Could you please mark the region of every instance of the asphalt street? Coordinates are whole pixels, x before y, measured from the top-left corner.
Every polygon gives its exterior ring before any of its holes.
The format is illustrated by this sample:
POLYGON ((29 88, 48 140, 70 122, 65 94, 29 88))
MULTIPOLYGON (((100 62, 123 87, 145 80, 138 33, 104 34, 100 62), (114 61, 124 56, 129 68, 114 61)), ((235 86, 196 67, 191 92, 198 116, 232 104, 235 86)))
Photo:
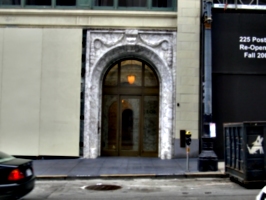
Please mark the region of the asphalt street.
POLYGON ((208 200, 212 199, 219 200, 248 200, 255 199, 255 197, 259 192, 260 188, 254 189, 248 189, 236 183, 231 181, 227 178, 195 178, 173 179, 159 179, 147 178, 143 179, 137 178, 133 179, 94 179, 80 180, 76 179, 72 180, 37 180, 35 189, 30 194, 23 198, 25 200, 56 199, 74 199, 107 200, 105 199, 118 200, 122 199, 131 200, 135 199, 138 200, 169 200, 173 199, 198 200, 208 200), (114 186, 118 186, 119 188, 114 188, 114 186), (112 189, 118 189, 116 190, 110 190, 112 189))

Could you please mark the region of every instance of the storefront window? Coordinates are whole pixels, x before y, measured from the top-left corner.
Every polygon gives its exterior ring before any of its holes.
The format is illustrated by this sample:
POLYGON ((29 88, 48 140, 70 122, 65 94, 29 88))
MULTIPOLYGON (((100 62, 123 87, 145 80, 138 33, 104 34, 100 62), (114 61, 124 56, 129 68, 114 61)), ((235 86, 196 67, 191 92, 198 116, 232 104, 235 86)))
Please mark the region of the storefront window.
POLYGON ((152 0, 152 7, 154 7, 167 8, 172 7, 172 0, 152 0))
POLYGON ((146 7, 147 5, 147 0, 119 0, 118 2, 118 6, 121 7, 146 7))
POLYGON ((76 4, 76 0, 56 0, 56 6, 75 6, 76 4))
POLYGON ((51 2, 52 4, 51 0, 26 0, 26 5, 30 5, 45 6, 51 6, 51 2))
MULTIPOLYGON (((29 8, 29 6, 40 6, 40 8, 46 7, 55 8, 59 8, 62 6, 72 8, 74 7, 84 9, 93 9, 108 10, 112 9, 117 10, 151 10, 158 11, 162 10, 167 11, 176 11, 176 0, 0 0, 0 6, 6 7, 13 6, 19 6, 29 8)), ((259 0, 262 1, 266 1, 266 0, 259 0)))
POLYGON ((113 6, 114 4, 114 0, 95 0, 94 6, 113 6))
POLYGON ((20 5, 21 4, 21 0, 2 0, 2 5, 20 5))

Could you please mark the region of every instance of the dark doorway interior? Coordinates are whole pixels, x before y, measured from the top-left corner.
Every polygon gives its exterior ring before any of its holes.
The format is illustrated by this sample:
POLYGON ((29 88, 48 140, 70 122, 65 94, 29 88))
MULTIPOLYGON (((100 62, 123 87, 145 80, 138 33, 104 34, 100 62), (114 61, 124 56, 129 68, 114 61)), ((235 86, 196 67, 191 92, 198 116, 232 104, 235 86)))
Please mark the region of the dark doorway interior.
POLYGON ((142 61, 135 59, 128 59, 119 61, 111 66, 104 77, 103 83, 102 128, 101 155, 108 156, 158 156, 158 135, 159 105, 159 82, 156 74, 148 64, 142 61))
POLYGON ((128 150, 132 149, 133 145, 133 112, 131 109, 127 109, 123 111, 122 116, 122 147, 124 150, 128 150))

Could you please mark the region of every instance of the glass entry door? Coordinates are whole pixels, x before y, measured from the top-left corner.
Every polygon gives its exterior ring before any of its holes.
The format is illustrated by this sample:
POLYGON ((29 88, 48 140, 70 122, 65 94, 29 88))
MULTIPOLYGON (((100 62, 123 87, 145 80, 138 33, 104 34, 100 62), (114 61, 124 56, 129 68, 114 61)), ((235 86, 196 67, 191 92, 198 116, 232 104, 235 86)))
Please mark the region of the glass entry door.
POLYGON ((140 97, 135 96, 131 97, 128 96, 112 97, 108 95, 105 95, 104 100, 104 112, 103 110, 104 121, 103 119, 104 125, 102 147, 104 152, 108 155, 125 156, 139 156, 140 124, 140 97))
MULTIPOLYGON (((138 155, 139 145, 139 138, 140 132, 139 128, 140 118, 140 98, 138 97, 131 97, 121 96, 120 110, 121 122, 120 136, 121 140, 120 145, 120 155, 123 155, 124 151, 131 151, 131 154, 135 154, 138 155)), ((127 154, 130 152, 124 152, 127 154)))
POLYGON ((159 106, 159 89, 157 76, 148 65, 143 62, 136 60, 124 60, 117 63, 110 68, 104 78, 103 88, 102 115, 102 126, 101 155, 108 156, 158 156, 158 128, 159 106))

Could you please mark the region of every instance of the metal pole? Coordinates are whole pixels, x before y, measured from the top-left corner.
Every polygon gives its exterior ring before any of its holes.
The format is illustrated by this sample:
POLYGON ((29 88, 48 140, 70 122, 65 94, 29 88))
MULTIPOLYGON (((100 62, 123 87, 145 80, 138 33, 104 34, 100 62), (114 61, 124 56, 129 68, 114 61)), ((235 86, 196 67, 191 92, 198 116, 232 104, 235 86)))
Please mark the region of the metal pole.
POLYGON ((213 0, 203 0, 202 4, 203 8, 203 21, 202 19, 203 31, 204 40, 203 47, 203 62, 204 76, 203 87, 204 91, 203 97, 204 95, 203 104, 203 132, 201 137, 202 141, 202 151, 199 156, 198 163, 198 171, 218 171, 218 159, 216 155, 213 150, 213 142, 210 136, 209 126, 212 121, 212 28, 212 10, 213 0))
POLYGON ((204 16, 204 63, 204 81, 203 85, 204 89, 204 101, 203 99, 204 107, 204 122, 209 122, 211 121, 212 113, 212 46, 211 39, 212 37, 211 32, 212 14, 211 16, 212 1, 210 0, 206 0, 204 5, 205 9, 204 16))
POLYGON ((186 147, 187 160, 186 167, 187 171, 189 171, 189 156, 190 148, 187 144, 186 147))

